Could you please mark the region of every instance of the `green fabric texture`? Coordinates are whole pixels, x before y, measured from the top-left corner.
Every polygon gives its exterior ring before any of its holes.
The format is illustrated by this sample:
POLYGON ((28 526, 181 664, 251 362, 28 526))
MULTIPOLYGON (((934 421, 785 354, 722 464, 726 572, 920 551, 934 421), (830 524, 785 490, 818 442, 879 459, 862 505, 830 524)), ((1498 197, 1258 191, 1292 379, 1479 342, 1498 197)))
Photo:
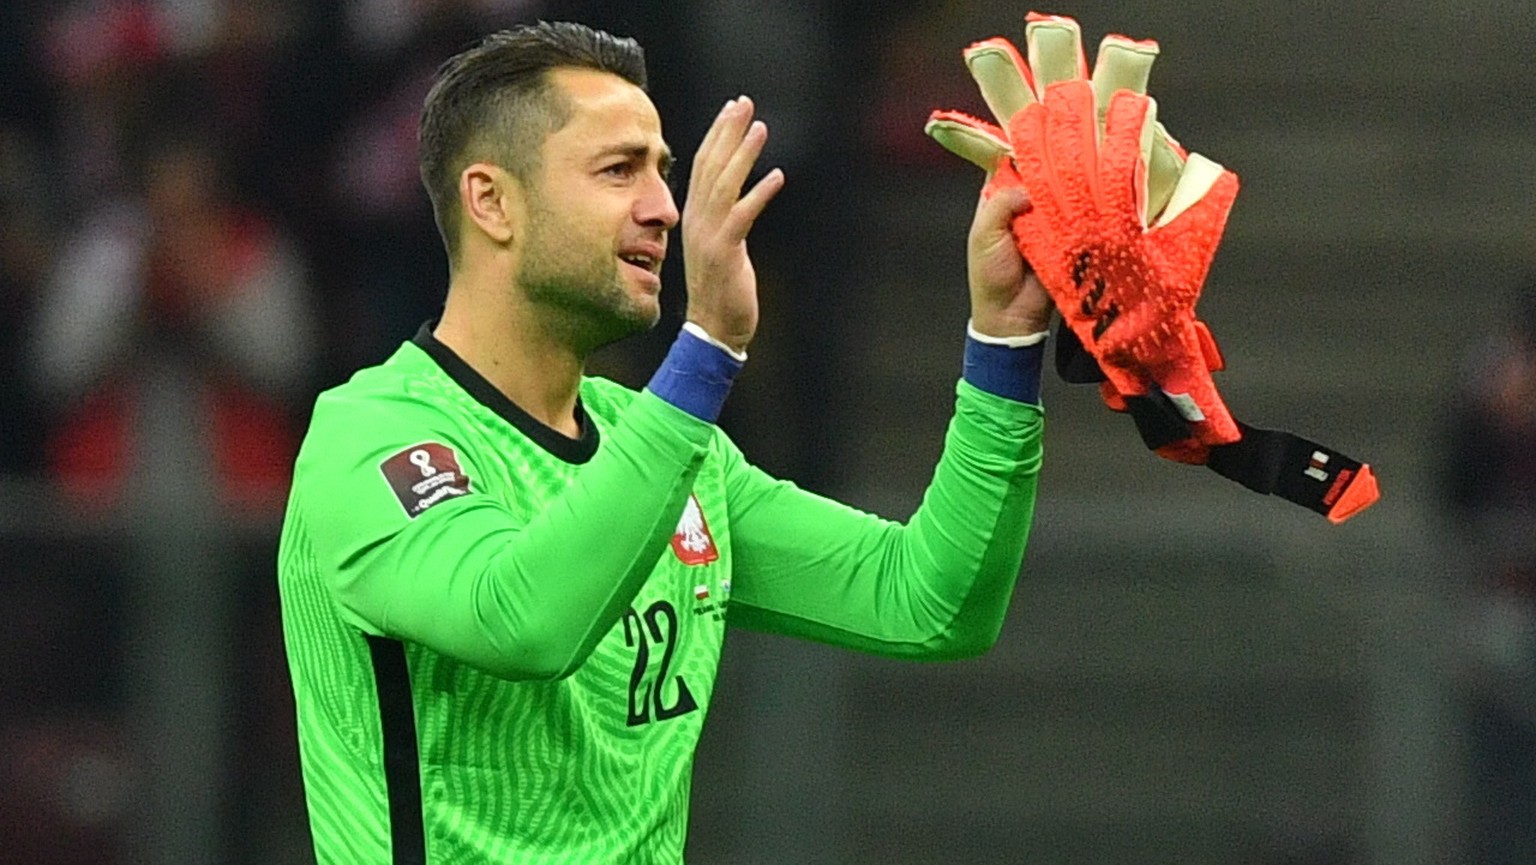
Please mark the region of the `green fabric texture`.
POLYGON ((923 504, 906 526, 861 513, 772 478, 750 465, 723 433, 652 396, 592 377, 581 384, 582 407, 600 437, 596 452, 584 463, 565 460, 469 393, 418 347, 408 343, 385 363, 320 396, 301 452, 280 546, 278 575, 311 828, 320 865, 391 865, 398 820, 392 822, 380 701, 368 639, 388 638, 404 647, 415 726, 425 845, 428 863, 673 863, 683 861, 692 760, 708 708, 727 624, 784 633, 894 657, 939 659, 975 654, 995 641, 1017 576, 1033 509, 1042 419, 1039 407, 1008 401, 960 384, 945 451, 923 504), (416 452, 430 443, 452 453, 468 488, 412 515, 380 466, 416 452))

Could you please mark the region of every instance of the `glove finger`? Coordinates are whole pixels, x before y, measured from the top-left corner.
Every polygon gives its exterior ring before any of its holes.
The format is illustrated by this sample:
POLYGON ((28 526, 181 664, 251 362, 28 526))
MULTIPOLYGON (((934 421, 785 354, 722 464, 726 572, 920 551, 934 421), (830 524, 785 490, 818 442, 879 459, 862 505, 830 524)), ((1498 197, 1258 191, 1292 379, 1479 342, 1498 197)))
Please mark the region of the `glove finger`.
POLYGON ((1187 155, 1181 146, 1169 136, 1163 124, 1159 122, 1154 125, 1155 130, 1148 170, 1148 218, 1155 220, 1164 213, 1183 170, 1187 155))
POLYGON ((1037 93, 1043 93, 1052 83, 1074 79, 1086 79, 1088 75, 1086 60, 1082 46, 1080 29, 1076 20, 1066 16, 1047 15, 1031 12, 1026 18, 1026 39, 1029 63, 1037 93))
POLYGON ((1091 78, 1100 109, 1102 122, 1112 96, 1117 90, 1124 89, 1137 93, 1146 93, 1152 65, 1159 53, 1158 43, 1154 40, 1136 41, 1120 35, 1108 35, 1102 40, 1098 50, 1091 78))
POLYGON ((994 125, 956 111, 933 112, 924 128, 924 132, 946 149, 988 172, 992 171, 1000 158, 1010 153, 1010 145, 1003 130, 994 125))
POLYGON ((963 55, 968 68, 990 110, 999 122, 1004 123, 1027 105, 1036 101, 1035 86, 1030 69, 1013 44, 1006 39, 999 37, 975 43, 966 49, 963 55))
POLYGON ((1156 102, 1149 96, 1122 89, 1114 94, 1105 119, 1105 136, 1100 161, 1103 200, 1109 213, 1139 220, 1134 228, 1138 233, 1146 228, 1147 220, 1147 188, 1148 166, 1153 143, 1156 108, 1156 102))
POLYGON ((1019 250, 1039 276, 1043 285, 1059 309, 1066 310, 1077 304, 1076 287, 1068 276, 1076 250, 1075 239, 1085 223, 1082 212, 1068 211, 1061 184, 1047 157, 1047 111, 1044 103, 1034 103, 1013 117, 1009 136, 1014 144, 1013 160, 1001 162, 993 179, 996 183, 1016 178, 1030 196, 1031 208, 1015 217, 1012 227, 1019 250))
POLYGON ((1054 84, 1044 93, 1044 101, 1027 107, 1015 117, 1009 135, 1014 144, 1014 163, 1031 197, 1032 208, 1015 221, 1015 236, 1025 257, 1035 269, 1048 293, 1085 347, 1094 352, 1092 304, 1083 297, 1095 285, 1084 270, 1083 230, 1099 221, 1092 194, 1096 167, 1097 134, 1091 86, 1086 78, 1054 84), (1090 308, 1088 313, 1079 311, 1086 302, 1090 308))
POLYGON ((1047 89, 1044 102, 1044 126, 1032 141, 1043 154, 1052 191, 1066 213, 1087 220, 1097 219, 1098 158, 1098 134, 1092 87, 1085 78, 1053 84, 1047 89))
MULTIPOLYGON (((1228 210, 1236 192, 1236 176, 1217 163, 1199 154, 1191 153, 1172 193, 1168 204, 1155 222, 1158 227, 1170 225, 1187 212, 1198 207, 1208 211, 1214 202, 1225 200, 1228 210)), ((1220 216, 1224 224, 1225 211, 1220 216)))
POLYGON ((1059 178, 1050 161, 1047 144, 1049 127, 1047 108, 1044 103, 1034 103, 1013 117, 1009 131, 1009 138, 1014 146, 1012 169, 1016 171, 1032 201, 1032 210, 1048 215, 1045 221, 1057 232, 1069 232, 1075 230, 1080 213, 1065 210, 1068 203, 1059 178))
POLYGON ((1172 201, 1157 225, 1146 236, 1158 252, 1159 266, 1166 274, 1178 273, 1178 278, 1165 281, 1164 289, 1172 301, 1180 305, 1192 307, 1198 298, 1239 188, 1238 178, 1234 173, 1197 154, 1191 154, 1172 201), (1202 187, 1206 191, 1192 204, 1184 205, 1180 197, 1202 187), (1170 213, 1176 213, 1171 222, 1164 223, 1170 213))
POLYGON ((1036 103, 1027 107, 1012 118, 1008 132, 1009 139, 1014 145, 1014 166, 1036 206, 1056 207, 1059 203, 1059 193, 1055 188, 1050 167, 1046 160, 1044 144, 1046 126, 1045 105, 1036 103))
MULTIPOLYGON (((1152 65, 1160 52, 1156 40, 1133 40, 1124 36, 1111 34, 1102 40, 1097 53, 1092 78, 1100 114, 1101 129, 1105 121, 1109 105, 1115 92, 1122 89, 1146 94, 1152 65)), ((1168 139, 1165 127, 1156 124, 1151 157, 1148 162, 1148 218, 1154 218, 1166 204, 1183 166, 1183 160, 1168 139)))
MULTIPOLYGON (((1099 48, 1092 77, 1101 114, 1101 124, 1115 90, 1124 89, 1139 93, 1147 92, 1152 65, 1159 53, 1158 43, 1154 40, 1132 40, 1125 36, 1111 35, 1105 37, 1099 48)), ((1164 211, 1182 172, 1186 154, 1159 122, 1155 127, 1152 149, 1148 165, 1148 194, 1147 217, 1153 220, 1164 211)))

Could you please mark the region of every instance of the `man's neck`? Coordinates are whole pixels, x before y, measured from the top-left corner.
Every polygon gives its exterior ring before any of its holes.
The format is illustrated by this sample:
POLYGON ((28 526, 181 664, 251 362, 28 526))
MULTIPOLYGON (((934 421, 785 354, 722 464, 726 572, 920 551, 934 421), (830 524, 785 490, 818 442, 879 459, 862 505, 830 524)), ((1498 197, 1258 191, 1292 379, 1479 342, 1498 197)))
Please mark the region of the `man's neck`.
POLYGON ((586 358, 541 323, 536 309, 520 308, 504 287, 496 296, 457 281, 449 290, 442 317, 433 334, 514 403, 538 421, 573 439, 582 433, 575 416, 575 405, 586 358))

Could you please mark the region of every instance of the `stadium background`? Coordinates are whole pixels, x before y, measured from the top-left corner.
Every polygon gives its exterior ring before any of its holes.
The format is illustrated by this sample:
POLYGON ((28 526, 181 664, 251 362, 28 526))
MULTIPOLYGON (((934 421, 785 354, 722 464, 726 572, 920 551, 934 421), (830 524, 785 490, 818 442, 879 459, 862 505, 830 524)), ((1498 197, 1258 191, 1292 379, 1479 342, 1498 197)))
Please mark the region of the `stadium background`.
MULTIPOLYGON (((978 177, 920 134, 931 107, 982 109, 958 56, 969 40, 1022 34, 1023 5, 1012 2, 313 0, 6 0, 0 7, 0 386, 0 864, 309 862, 270 562, 284 463, 312 394, 386 353, 434 311, 445 273, 411 151, 415 113, 433 65, 486 29, 534 16, 578 19, 643 41, 668 139, 685 159, 723 99, 752 93, 774 133, 766 161, 786 168, 790 184, 753 234, 766 320, 723 423, 761 465, 810 487, 899 518, 913 509, 939 448, 964 325, 963 241, 978 177)), ((745 633, 732 637, 696 773, 691 856, 698 863, 1487 863, 1536 861, 1536 653, 1530 590, 1536 373, 1515 374, 1497 406, 1478 402, 1490 369, 1512 369, 1510 327, 1533 271, 1536 10, 1526 0, 1470 3, 1113 3, 1084 0, 1048 10, 1078 16, 1091 45, 1109 29, 1163 43, 1152 86, 1174 135, 1238 171, 1244 186, 1200 308, 1228 353, 1220 384, 1239 418, 1308 434, 1376 464, 1385 500, 1345 527, 1143 453, 1128 422, 1105 413, 1092 392, 1048 378, 1049 430, 1037 522, 1008 628, 994 653, 956 666, 903 665, 745 633)), ((601 371, 642 384, 681 316, 680 262, 668 266, 668 316, 656 334, 603 354, 601 371)))

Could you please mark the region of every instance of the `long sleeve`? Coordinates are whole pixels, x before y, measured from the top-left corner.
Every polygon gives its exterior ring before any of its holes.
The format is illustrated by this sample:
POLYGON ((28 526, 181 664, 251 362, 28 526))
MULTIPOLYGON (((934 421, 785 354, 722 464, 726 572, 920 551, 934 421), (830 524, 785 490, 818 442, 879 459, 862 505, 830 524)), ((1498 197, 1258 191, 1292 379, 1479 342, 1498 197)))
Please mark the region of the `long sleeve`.
POLYGON ((727 477, 736 564, 730 623, 750 629, 786 634, 892 657, 942 659, 975 655, 991 647, 1000 631, 1020 567, 1032 519, 1041 454, 1042 411, 1039 406, 995 397, 961 380, 944 450, 920 507, 905 525, 873 516, 774 479, 733 453, 727 477))
POLYGON ((475 456, 493 446, 416 401, 361 400, 323 403, 296 470, 296 493, 290 506, 284 546, 309 549, 308 559, 331 590, 344 619, 364 632, 417 642, 506 679, 556 679, 576 669, 627 608, 666 547, 716 429, 647 393, 638 396, 603 440, 603 446, 559 494, 539 504, 531 517, 517 517, 502 496, 486 493, 488 487, 516 487, 516 474, 487 483, 506 461, 475 456), (447 495, 415 513, 391 489, 380 467, 393 457, 414 457, 419 450, 422 469, 452 473, 447 495))

